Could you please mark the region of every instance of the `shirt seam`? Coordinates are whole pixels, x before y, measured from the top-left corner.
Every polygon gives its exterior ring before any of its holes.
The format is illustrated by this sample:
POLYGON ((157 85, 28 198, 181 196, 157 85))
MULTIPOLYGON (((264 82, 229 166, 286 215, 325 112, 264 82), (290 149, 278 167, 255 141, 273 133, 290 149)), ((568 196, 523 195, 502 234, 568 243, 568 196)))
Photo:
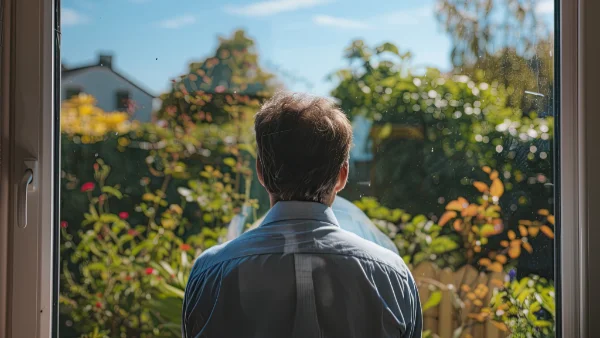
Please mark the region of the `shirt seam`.
POLYGON ((341 256, 348 257, 352 257, 366 260, 378 263, 388 267, 395 273, 401 276, 405 279, 408 280, 407 276, 397 271, 397 268, 388 263, 382 261, 375 258, 370 257, 353 255, 351 254, 323 252, 319 251, 308 251, 306 252, 292 252, 288 253, 274 252, 265 252, 254 254, 236 256, 228 259, 218 261, 207 266, 198 272, 198 274, 202 274, 214 267, 220 264, 222 264, 238 259, 248 257, 278 254, 282 255, 287 254, 319 254, 341 256))
POLYGON ((328 220, 317 219, 309 218, 292 218, 288 219, 280 219, 274 220, 266 223, 262 223, 257 227, 259 228, 265 226, 271 225, 275 223, 278 223, 288 221, 298 221, 296 220, 303 221, 316 221, 325 223, 342 228, 341 227, 340 225, 332 222, 328 220))

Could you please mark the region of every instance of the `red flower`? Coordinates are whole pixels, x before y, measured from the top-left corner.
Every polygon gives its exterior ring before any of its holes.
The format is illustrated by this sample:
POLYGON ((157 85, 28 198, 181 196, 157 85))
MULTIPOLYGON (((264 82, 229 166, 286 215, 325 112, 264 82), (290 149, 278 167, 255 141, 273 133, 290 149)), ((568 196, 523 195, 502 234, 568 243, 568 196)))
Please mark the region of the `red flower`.
POLYGON ((81 192, 85 192, 92 191, 95 187, 95 183, 91 182, 85 182, 81 187, 81 192))
POLYGON ((134 229, 129 229, 128 232, 128 234, 132 236, 135 236, 139 233, 134 229))
POLYGON ((118 214, 119 218, 123 219, 124 220, 128 219, 129 215, 128 212, 122 211, 124 212, 121 212, 118 214))
POLYGON ((95 306, 100 309, 101 307, 102 309, 102 303, 100 302, 96 302, 95 306))
POLYGON ((61 221, 60 223, 60 227, 63 228, 67 228, 68 226, 68 222, 66 221, 61 221))
POLYGON ((133 278, 131 276, 127 275, 125 278, 126 281, 129 281, 133 278))
POLYGON ((99 169, 99 165, 98 163, 94 163, 93 166, 94 171, 98 171, 99 169))
POLYGON ((154 270, 153 268, 149 267, 145 269, 145 271, 146 275, 150 275, 153 274, 154 270))
POLYGON ((181 244, 180 247, 181 250, 186 251, 190 250, 191 248, 192 247, 188 244, 181 244))

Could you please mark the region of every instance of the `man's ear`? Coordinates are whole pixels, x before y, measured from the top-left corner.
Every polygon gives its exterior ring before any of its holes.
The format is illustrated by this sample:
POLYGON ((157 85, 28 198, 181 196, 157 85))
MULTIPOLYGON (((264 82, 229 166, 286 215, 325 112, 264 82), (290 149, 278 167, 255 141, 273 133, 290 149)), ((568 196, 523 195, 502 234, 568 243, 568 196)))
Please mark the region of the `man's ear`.
POLYGON ((262 165, 259 159, 257 157, 256 162, 256 167, 258 179, 261 185, 264 187, 264 180, 263 176, 262 165))
POLYGON ((336 193, 342 190, 343 190, 346 185, 348 179, 349 173, 349 163, 347 160, 343 165, 339 173, 338 177, 338 181, 335 187, 335 191, 336 193))

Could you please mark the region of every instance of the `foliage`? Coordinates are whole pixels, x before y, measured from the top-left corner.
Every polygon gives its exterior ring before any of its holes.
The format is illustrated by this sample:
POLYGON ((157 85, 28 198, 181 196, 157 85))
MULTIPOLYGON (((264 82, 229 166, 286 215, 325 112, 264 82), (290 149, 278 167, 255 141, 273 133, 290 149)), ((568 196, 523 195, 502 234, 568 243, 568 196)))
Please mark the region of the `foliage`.
POLYGON ((263 100, 271 95, 276 86, 273 82, 273 75, 262 69, 259 64, 254 41, 246 36, 245 31, 235 31, 231 38, 219 38, 219 45, 214 54, 202 61, 192 62, 189 66, 188 74, 184 75, 173 81, 171 92, 161 95, 162 105, 156 116, 164 123, 190 126, 189 122, 200 123, 215 123, 220 124, 233 121, 242 121, 249 120, 256 111, 263 100))
POLYGON ((250 198, 254 173, 249 166, 253 157, 252 146, 245 142, 251 140, 250 124, 222 125, 218 127, 207 125, 167 128, 150 124, 133 124, 125 120, 104 129, 104 133, 83 134, 89 131, 72 129, 69 124, 84 119, 91 124, 104 121, 108 115, 92 105, 93 98, 82 95, 64 103, 62 112, 73 119, 63 119, 63 133, 62 244, 61 313, 67 315, 65 331, 73 327, 76 333, 91 332, 92 336, 102 335, 105 329, 108 336, 173 336, 173 319, 156 308, 157 300, 171 301, 172 294, 162 291, 165 279, 181 285, 187 277, 185 260, 190 261, 203 250, 221 241, 225 233, 224 225, 245 205, 257 207, 257 201, 250 198), (89 108, 96 113, 87 114, 89 108), (132 163, 136 168, 129 172, 132 163), (171 270, 179 273, 167 274, 171 270))
POLYGON ((452 49, 450 57, 454 67, 453 73, 466 74, 475 77, 479 81, 498 82, 508 93, 508 106, 520 109, 525 112, 534 111, 552 113, 552 95, 554 75, 553 60, 553 36, 536 9, 542 0, 487 0, 481 1, 437 0, 436 17, 449 36, 452 44, 452 49))
POLYGON ((441 234, 444 228, 422 215, 412 216, 400 209, 389 209, 381 205, 374 197, 364 197, 354 203, 369 216, 376 226, 393 239, 401 255, 406 263, 415 266, 424 261, 431 261, 440 266, 448 266, 457 267, 463 261, 462 254, 459 250, 458 237, 450 233, 441 234))
MULTIPOLYGON (((492 289, 487 285, 463 280, 458 283, 458 288, 446 285, 438 281, 418 276, 416 277, 419 288, 427 288, 431 291, 428 299, 423 301, 423 312, 439 305, 443 291, 449 292, 453 299, 452 303, 457 311, 466 315, 459 318, 459 324, 454 333, 458 337, 468 328, 496 318, 492 323, 500 329, 506 331, 510 328, 517 338, 519 330, 537 328, 535 332, 549 332, 547 327, 553 326, 554 300, 552 290, 546 288, 547 282, 539 277, 525 278, 518 284, 507 284, 512 290, 508 291, 504 290, 494 297, 492 303, 488 302, 491 292, 502 288, 503 284, 497 274, 506 272, 508 267, 516 267, 521 254, 525 251, 531 253, 535 250, 530 241, 541 233, 549 238, 553 238, 554 216, 546 209, 539 210, 537 220, 520 220, 513 226, 505 223, 499 201, 505 191, 504 183, 500 180, 499 172, 488 167, 483 167, 482 171, 488 175, 489 182, 474 181, 473 186, 481 195, 473 203, 462 197, 451 201, 446 205, 446 210, 436 223, 422 215, 413 217, 400 209, 389 209, 379 204, 375 198, 365 197, 354 203, 363 211, 385 232, 395 241, 405 262, 413 267, 423 262, 430 261, 440 267, 456 269, 467 266, 473 266, 490 274, 492 289), (525 306, 529 309, 544 306, 553 317, 541 322, 540 317, 524 316, 521 308, 525 306), (513 310, 504 316, 503 308, 519 307, 519 314, 515 315, 513 310), (534 295, 534 291, 524 291, 522 286, 527 284, 542 295, 534 295), (524 301, 530 296, 535 298, 537 302, 530 300, 524 301), (499 246, 490 245, 492 241, 499 242, 499 246)), ((515 271, 511 270, 510 274, 514 279, 515 271)))
MULTIPOLYGON (((73 239, 77 237, 75 250, 69 262, 78 267, 73 273, 66 260, 62 269, 64 287, 69 291, 61 295, 61 310, 67 312, 72 320, 80 324, 79 329, 90 330, 98 326, 110 329, 111 335, 124 334, 131 336, 138 334, 155 336, 160 333, 160 329, 151 318, 160 314, 151 312, 149 302, 152 298, 152 293, 162 278, 182 279, 181 275, 160 276, 159 268, 166 269, 165 265, 157 266, 152 262, 175 261, 182 255, 198 254, 206 248, 217 243, 223 231, 205 228, 199 233, 189 235, 183 240, 182 231, 187 223, 180 204, 170 204, 164 197, 164 190, 145 193, 152 196, 135 208, 148 219, 145 223, 132 223, 129 219, 130 211, 111 208, 118 205, 118 200, 124 198, 118 186, 106 185, 110 172, 110 167, 99 160, 95 169, 96 182, 84 182, 80 190, 89 199, 89 211, 84 214, 85 219, 76 234, 69 233, 67 225, 62 228, 63 245, 68 248, 75 244, 73 239)), ((202 209, 205 215, 212 215, 210 210, 202 209)))
POLYGON ((96 100, 91 96, 83 93, 64 102, 61 109, 61 132, 68 135, 82 135, 81 140, 82 144, 89 144, 101 140, 108 132, 125 133, 132 129, 132 124, 127 113, 121 112, 105 112, 101 109, 95 106, 96 100))
POLYGON ((453 46, 450 57, 454 65, 458 67, 477 63, 479 59, 487 58, 500 48, 519 48, 519 52, 523 54, 533 54, 537 45, 549 32, 543 21, 539 19, 536 8, 540 0, 493 0, 473 1, 451 0, 437 0, 436 13, 437 18, 449 35, 453 46))
POLYGON ((489 175, 490 184, 480 181, 473 182, 473 187, 481 194, 473 204, 463 197, 451 201, 445 206, 446 210, 436 223, 422 215, 413 217, 400 209, 389 209, 383 206, 373 197, 365 197, 354 203, 369 216, 377 226, 394 240, 405 262, 415 266, 424 261, 432 261, 439 266, 457 268, 466 264, 478 266, 492 272, 502 272, 506 264, 511 264, 509 258, 516 260, 524 250, 532 254, 531 238, 537 237, 540 232, 550 238, 554 237, 553 229, 554 217, 547 209, 538 210, 540 220, 519 220, 518 224, 511 227, 505 225, 499 202, 505 190, 503 182, 499 178, 499 172, 483 166, 483 171, 489 175), (498 244, 498 249, 489 242, 493 239, 498 244))
POLYGON ((493 297, 491 303, 491 312, 494 320, 497 326, 511 332, 511 337, 518 338, 528 338, 555 337, 554 325, 556 313, 555 312, 555 293, 554 286, 546 280, 537 276, 531 276, 517 280, 513 280, 506 282, 505 287, 496 293, 493 297))
MULTIPOLYGON (((411 214, 423 214, 430 218, 440 214, 446 202, 462 197, 469 200, 478 198, 477 191, 471 188, 472 182, 486 178, 477 168, 488 166, 497 168, 499 176, 504 182, 505 192, 497 204, 504 212, 504 221, 513 224, 522 219, 530 218, 540 209, 547 208, 552 201, 551 170, 553 123, 552 117, 538 115, 532 111, 524 112, 508 105, 509 89, 496 81, 482 82, 464 75, 444 74, 429 68, 424 74, 416 72, 410 65, 410 54, 389 43, 373 47, 368 46, 362 41, 356 40, 346 49, 345 54, 351 66, 336 72, 331 76, 339 82, 332 94, 351 118, 360 116, 369 121, 371 144, 356 144, 374 155, 369 165, 370 185, 362 184, 364 174, 358 166, 351 169, 351 179, 346 196, 353 200, 365 196, 377 196, 383 206, 401 206, 411 214)), ((528 267, 532 272, 552 271, 551 266, 542 266, 537 263, 528 267)))

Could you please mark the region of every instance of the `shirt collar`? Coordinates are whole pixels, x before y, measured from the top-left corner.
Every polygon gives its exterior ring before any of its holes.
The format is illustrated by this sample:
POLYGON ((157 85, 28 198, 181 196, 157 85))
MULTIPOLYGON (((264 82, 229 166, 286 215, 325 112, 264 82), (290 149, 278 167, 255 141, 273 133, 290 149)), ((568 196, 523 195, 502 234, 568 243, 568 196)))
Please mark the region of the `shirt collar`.
POLYGON ((332 209, 326 205, 316 202, 294 201, 279 201, 269 211, 262 222, 261 226, 277 222, 293 220, 311 220, 325 222, 336 226, 340 226, 336 218, 332 209))

